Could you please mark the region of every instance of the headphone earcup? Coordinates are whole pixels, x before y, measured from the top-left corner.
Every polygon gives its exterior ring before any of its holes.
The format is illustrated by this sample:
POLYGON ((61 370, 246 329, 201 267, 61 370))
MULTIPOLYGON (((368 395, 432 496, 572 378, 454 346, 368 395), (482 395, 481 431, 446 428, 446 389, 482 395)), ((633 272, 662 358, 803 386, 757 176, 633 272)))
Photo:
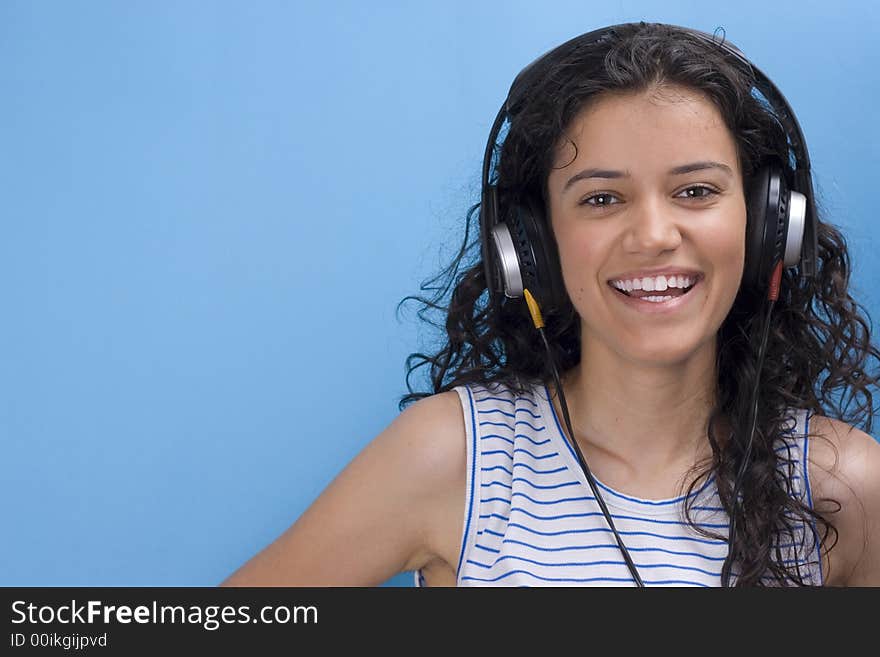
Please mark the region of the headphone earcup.
POLYGON ((750 181, 747 196, 746 255, 742 283, 744 287, 762 294, 768 290, 770 276, 776 263, 783 259, 787 238, 789 193, 782 170, 777 164, 771 164, 761 168, 750 181))
POLYGON ((559 311, 567 299, 559 261, 556 242, 544 218, 543 210, 532 201, 527 205, 517 205, 513 207, 510 216, 510 231, 519 264, 523 286, 528 289, 536 299, 543 312, 547 314, 559 311))

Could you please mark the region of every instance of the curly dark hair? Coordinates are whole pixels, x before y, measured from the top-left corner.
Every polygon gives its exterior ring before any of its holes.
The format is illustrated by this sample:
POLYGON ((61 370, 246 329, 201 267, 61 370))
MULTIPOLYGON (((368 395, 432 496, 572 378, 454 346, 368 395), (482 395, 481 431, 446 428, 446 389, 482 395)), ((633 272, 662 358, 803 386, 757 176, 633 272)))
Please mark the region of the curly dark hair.
MULTIPOLYGON (((825 555, 837 543, 837 530, 829 517, 841 507, 834 499, 822 513, 797 499, 778 467, 787 465, 772 443, 786 430, 791 409, 801 408, 871 430, 874 409, 871 388, 877 386, 880 352, 872 342, 869 313, 849 295, 850 262, 846 241, 837 227, 820 220, 815 199, 807 199, 815 216, 818 248, 815 278, 802 277, 799 270, 785 270, 771 322, 760 378, 755 438, 742 486, 741 510, 721 579, 736 565, 736 586, 809 585, 796 564, 787 563, 777 548, 801 526, 814 527, 813 537, 825 555)), ((640 23, 621 27, 607 39, 563 52, 545 69, 509 115, 509 126, 498 156, 499 221, 505 221, 505 209, 530 198, 547 208, 546 185, 556 151, 572 119, 590 103, 607 91, 641 92, 668 83, 700 91, 713 102, 736 141, 745 192, 756 171, 771 157, 781 163, 790 186, 793 181, 792 153, 785 133, 770 104, 755 91, 753 72, 717 48, 674 26, 640 23)), ((432 296, 406 296, 400 303, 420 301, 419 318, 446 332, 442 346, 435 354, 411 353, 406 361, 408 394, 400 398, 400 409, 421 398, 466 384, 502 382, 520 395, 526 393, 531 382, 555 380, 539 333, 535 330, 524 302, 488 292, 480 248, 478 203, 468 210, 462 246, 449 266, 419 287, 432 296), (410 379, 415 370, 430 364, 431 392, 414 392, 410 379), (436 323, 428 315, 437 313, 446 321, 436 323)), ((744 438, 750 432, 750 395, 758 370, 758 351, 763 329, 760 296, 742 287, 718 333, 716 365, 718 374, 716 401, 706 431, 713 454, 711 463, 695 464, 687 495, 714 473, 723 507, 730 514, 735 478, 746 453, 744 438), (715 428, 724 417, 732 434, 718 437, 715 428)), ((567 295, 564 305, 545 314, 547 340, 560 374, 580 363, 580 320, 567 295)), ((701 535, 729 540, 692 523, 690 501, 686 506, 686 520, 701 535)))

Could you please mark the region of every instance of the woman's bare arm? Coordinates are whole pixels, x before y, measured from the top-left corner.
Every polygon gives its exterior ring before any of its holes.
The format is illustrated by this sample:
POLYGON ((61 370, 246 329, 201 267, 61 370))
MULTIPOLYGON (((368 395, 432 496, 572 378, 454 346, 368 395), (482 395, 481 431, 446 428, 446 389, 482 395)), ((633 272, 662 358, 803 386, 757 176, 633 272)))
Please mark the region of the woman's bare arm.
POLYGON ((291 527, 222 582, 219 586, 376 586, 398 573, 420 568, 436 556, 436 528, 432 522, 442 514, 442 505, 448 502, 451 487, 460 486, 465 468, 465 430, 458 394, 453 390, 417 401, 406 409, 343 470, 291 527))

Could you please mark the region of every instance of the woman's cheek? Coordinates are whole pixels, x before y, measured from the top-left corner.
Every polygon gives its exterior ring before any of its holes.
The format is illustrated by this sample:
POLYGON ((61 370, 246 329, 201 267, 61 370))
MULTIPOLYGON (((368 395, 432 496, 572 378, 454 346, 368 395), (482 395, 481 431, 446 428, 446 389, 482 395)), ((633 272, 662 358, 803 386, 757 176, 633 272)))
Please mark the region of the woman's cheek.
POLYGON ((598 270, 596 265, 599 261, 600 253, 596 243, 588 239, 575 240, 570 238, 560 249, 560 259, 564 283, 573 304, 579 312, 583 311, 586 298, 590 296, 588 289, 594 289, 594 294, 598 294, 599 290, 594 288, 602 281, 598 281, 598 270))

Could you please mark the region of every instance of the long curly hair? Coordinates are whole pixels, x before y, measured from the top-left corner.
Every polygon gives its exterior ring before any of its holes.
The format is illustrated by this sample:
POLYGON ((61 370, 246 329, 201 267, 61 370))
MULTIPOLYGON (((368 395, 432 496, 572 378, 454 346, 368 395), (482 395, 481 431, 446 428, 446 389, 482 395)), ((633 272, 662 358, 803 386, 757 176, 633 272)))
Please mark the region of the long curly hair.
MULTIPOLYGON (((737 566, 736 586, 809 585, 797 564, 785 559, 778 546, 797 535, 798 527, 812 527, 813 546, 826 555, 838 541, 832 516, 841 506, 833 499, 821 513, 795 496, 780 469, 791 465, 774 448, 774 440, 790 428, 790 410, 798 408, 833 417, 870 432, 874 410, 871 388, 877 386, 880 353, 872 341, 869 313, 849 295, 850 260, 845 239, 838 228, 822 220, 812 198, 817 234, 817 273, 813 279, 801 277, 799 270, 785 270, 771 322, 760 378, 755 437, 741 489, 741 509, 722 574, 737 566)), ((497 159, 498 221, 505 221, 505 210, 531 199, 546 208, 546 185, 556 151, 571 121, 586 105, 608 91, 640 92, 666 83, 697 90, 713 102, 736 141, 746 193, 751 176, 771 157, 782 164, 790 186, 794 177, 790 145, 771 105, 756 92, 752 71, 717 48, 673 26, 641 23, 624 26, 600 42, 569 49, 551 61, 510 114, 508 129, 497 159)), ((411 300, 422 304, 417 316, 445 333, 436 353, 411 353, 406 361, 408 394, 400 398, 400 409, 421 398, 470 383, 503 383, 521 395, 537 380, 549 386, 554 379, 542 340, 533 326, 524 302, 488 292, 480 246, 479 202, 468 210, 462 244, 451 264, 419 287, 431 296, 406 296, 397 307, 411 300), (415 392, 410 381, 415 370, 430 365, 431 392, 415 392)), ((760 296, 742 287, 717 335, 717 391, 706 434, 713 453, 711 462, 695 464, 687 495, 714 473, 723 508, 731 514, 735 481, 742 462, 750 426, 749 394, 759 373, 757 355, 763 329, 760 296), (715 434, 723 417, 732 434, 715 434)), ((566 294, 566 302, 545 315, 545 333, 559 372, 563 374, 580 362, 580 319, 566 294)), ((688 523, 701 535, 729 540, 693 523, 689 502, 685 511, 688 523)))

